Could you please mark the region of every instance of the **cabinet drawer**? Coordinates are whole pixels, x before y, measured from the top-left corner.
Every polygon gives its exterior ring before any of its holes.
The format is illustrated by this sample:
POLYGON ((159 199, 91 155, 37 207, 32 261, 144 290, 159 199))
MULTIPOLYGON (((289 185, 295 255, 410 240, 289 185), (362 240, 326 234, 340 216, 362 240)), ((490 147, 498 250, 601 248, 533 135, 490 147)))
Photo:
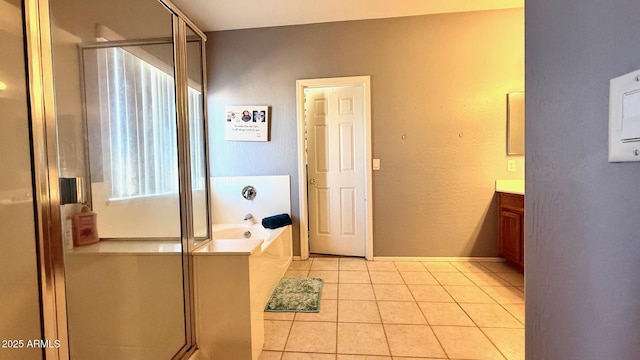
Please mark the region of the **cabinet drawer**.
POLYGON ((524 212, 524 195, 513 194, 503 193, 499 193, 499 208, 505 208, 510 209, 521 212, 524 212))

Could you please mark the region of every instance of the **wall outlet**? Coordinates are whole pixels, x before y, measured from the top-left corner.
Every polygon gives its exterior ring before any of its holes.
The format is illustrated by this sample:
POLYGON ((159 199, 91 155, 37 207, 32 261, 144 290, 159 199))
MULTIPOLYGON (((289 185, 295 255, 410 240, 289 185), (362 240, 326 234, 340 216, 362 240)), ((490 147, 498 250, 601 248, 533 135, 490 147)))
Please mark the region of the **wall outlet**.
POLYGON ((510 172, 514 172, 516 169, 516 161, 514 160, 508 160, 507 165, 507 171, 510 172))

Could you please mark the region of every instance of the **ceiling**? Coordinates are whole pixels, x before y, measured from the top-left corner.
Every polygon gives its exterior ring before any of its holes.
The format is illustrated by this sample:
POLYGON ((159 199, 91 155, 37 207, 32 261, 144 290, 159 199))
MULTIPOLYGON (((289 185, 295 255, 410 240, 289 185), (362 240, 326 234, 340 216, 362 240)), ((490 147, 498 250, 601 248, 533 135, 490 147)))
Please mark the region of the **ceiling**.
POLYGON ((443 13, 473 11, 509 8, 520 8, 524 6, 524 0, 319 0, 314 1, 306 0, 172 0, 202 31, 212 31, 292 25, 368 19, 386 18, 443 13))

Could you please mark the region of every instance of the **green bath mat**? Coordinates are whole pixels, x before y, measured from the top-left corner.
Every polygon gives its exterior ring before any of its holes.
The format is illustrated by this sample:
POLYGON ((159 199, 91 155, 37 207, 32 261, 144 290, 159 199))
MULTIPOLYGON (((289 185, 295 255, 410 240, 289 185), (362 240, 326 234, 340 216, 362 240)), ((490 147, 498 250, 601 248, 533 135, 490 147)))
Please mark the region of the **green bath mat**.
POLYGON ((282 278, 274 290, 272 295, 265 308, 265 311, 274 312, 319 312, 320 298, 323 284, 323 280, 319 278, 282 278))

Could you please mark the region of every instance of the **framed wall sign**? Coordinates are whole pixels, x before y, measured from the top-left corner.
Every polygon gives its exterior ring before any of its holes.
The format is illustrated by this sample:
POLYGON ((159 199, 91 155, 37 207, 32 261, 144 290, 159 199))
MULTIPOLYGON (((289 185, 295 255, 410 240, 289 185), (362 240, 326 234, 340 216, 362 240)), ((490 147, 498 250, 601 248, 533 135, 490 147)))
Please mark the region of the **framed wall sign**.
POLYGON ((225 140, 230 141, 269 141, 269 106, 256 106, 249 105, 245 106, 226 106, 225 131, 225 140))

